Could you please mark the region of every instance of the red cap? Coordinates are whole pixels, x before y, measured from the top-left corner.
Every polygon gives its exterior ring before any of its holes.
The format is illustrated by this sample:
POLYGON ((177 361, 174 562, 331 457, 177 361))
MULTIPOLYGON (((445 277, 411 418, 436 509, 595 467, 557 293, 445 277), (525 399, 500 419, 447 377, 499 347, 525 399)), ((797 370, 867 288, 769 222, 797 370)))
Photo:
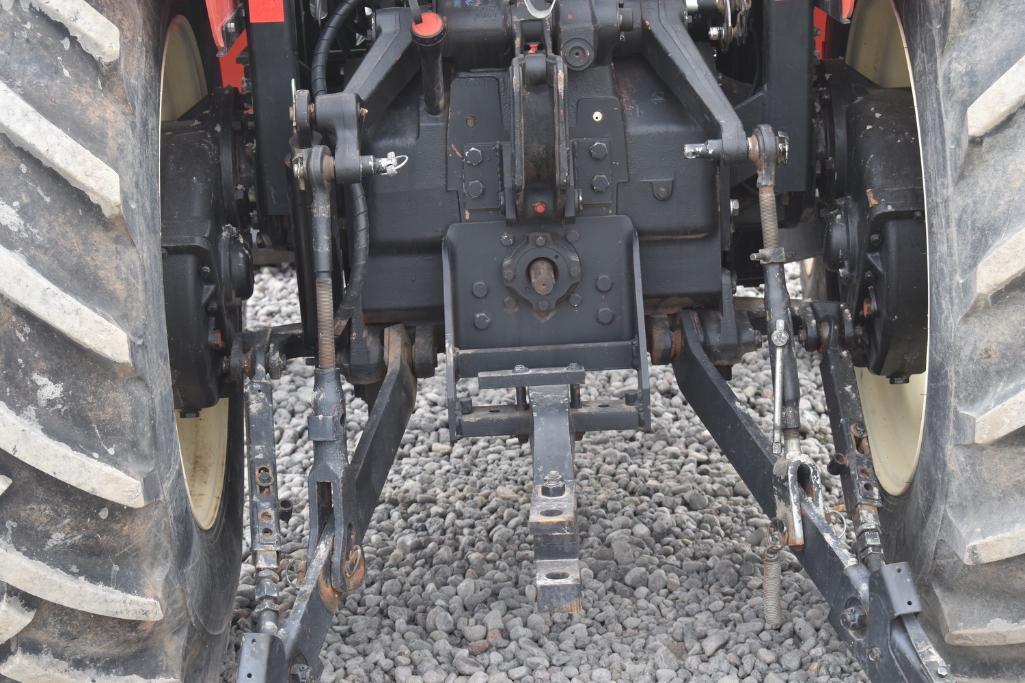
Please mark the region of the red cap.
POLYGON ((420 23, 413 23, 411 28, 414 36, 421 39, 430 39, 435 38, 444 31, 444 22, 441 16, 434 12, 428 11, 421 12, 421 19, 420 23))

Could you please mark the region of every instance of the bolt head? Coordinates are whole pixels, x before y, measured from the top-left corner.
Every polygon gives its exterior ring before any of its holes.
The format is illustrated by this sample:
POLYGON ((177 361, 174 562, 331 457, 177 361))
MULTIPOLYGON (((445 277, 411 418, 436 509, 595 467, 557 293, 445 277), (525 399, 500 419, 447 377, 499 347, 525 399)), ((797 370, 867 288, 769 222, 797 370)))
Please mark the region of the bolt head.
POLYGON ((608 155, 608 146, 603 141, 595 141, 589 148, 589 152, 591 157, 597 160, 605 159, 608 155))
POLYGON ((607 292, 613 287, 613 283, 610 277, 606 274, 600 274, 596 279, 595 286, 598 291, 607 292))
POLYGON ((547 243, 547 238, 543 235, 536 235, 534 242, 536 246, 541 247, 545 246, 547 243))
POLYGON ((613 321, 615 316, 612 310, 606 306, 598 309, 596 317, 600 324, 607 325, 613 321))
POLYGON ((508 282, 510 282, 514 279, 515 275, 514 270, 510 267, 508 267, 503 270, 503 279, 508 282))
POLYGON ((577 293, 573 293, 569 298, 569 302, 570 306, 574 308, 578 308, 582 303, 582 299, 581 295, 577 293))
POLYGON ((481 312, 474 315, 474 324, 475 328, 479 330, 483 330, 487 329, 490 325, 491 321, 490 317, 485 313, 481 312))
POLYGON ((473 179, 466 184, 466 192, 469 197, 473 199, 481 198, 485 190, 484 184, 479 180, 473 179))
POLYGON ((663 185, 659 185, 654 188, 653 194, 656 199, 660 201, 664 201, 668 199, 671 195, 669 188, 663 185))
POLYGON ((604 174, 596 174, 592 179, 592 189, 597 193, 603 193, 608 190, 611 184, 609 178, 604 174))
POLYGON ((488 288, 487 284, 483 281, 476 281, 472 286, 472 291, 474 296, 478 298, 485 298, 488 292, 488 288))
POLYGON ((506 233, 503 233, 500 238, 500 243, 504 246, 508 247, 513 245, 514 243, 513 237, 506 233))
POLYGON ((481 150, 475 147, 470 147, 465 151, 463 159, 465 163, 475 167, 483 161, 483 155, 481 150))
POLYGON ((577 264, 571 264, 569 269, 569 273, 571 278, 576 278, 580 276, 580 266, 577 264))

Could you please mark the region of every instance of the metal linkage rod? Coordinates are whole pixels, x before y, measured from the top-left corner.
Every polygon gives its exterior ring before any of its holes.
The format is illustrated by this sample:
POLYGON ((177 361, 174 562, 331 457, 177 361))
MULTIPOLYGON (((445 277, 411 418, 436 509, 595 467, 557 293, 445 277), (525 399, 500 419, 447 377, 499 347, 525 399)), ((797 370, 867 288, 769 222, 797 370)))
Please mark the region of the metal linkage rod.
POLYGON ((246 414, 246 430, 250 440, 249 457, 250 533, 253 563, 256 569, 256 603, 253 614, 255 628, 262 633, 274 635, 278 629, 278 589, 281 534, 279 523, 279 508, 274 435, 272 387, 266 366, 266 354, 261 348, 252 354, 252 376, 246 383, 245 392, 246 414))
POLYGON ((787 144, 785 136, 778 136, 768 125, 758 125, 748 141, 750 160, 756 165, 763 247, 754 257, 763 263, 765 275, 765 304, 767 328, 769 332, 770 361, 774 380, 774 423, 772 449, 777 458, 773 468, 776 504, 775 518, 779 523, 782 545, 799 549, 804 543, 802 517, 798 502, 801 490, 821 506, 821 488, 818 468, 800 449, 799 385, 795 350, 794 331, 784 268, 786 256, 780 242, 775 193, 775 174, 778 164, 785 163, 787 144))

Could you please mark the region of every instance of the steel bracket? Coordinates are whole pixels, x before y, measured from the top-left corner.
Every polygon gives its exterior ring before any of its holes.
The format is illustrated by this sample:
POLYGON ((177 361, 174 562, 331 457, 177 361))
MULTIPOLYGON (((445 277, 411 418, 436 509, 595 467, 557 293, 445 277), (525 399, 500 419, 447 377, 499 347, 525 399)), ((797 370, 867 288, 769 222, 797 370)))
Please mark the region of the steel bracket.
POLYGON ((534 537, 535 565, 538 608, 545 611, 579 612, 581 608, 581 589, 579 565, 579 546, 576 513, 575 483, 573 470, 574 438, 570 423, 571 386, 563 385, 531 385, 528 390, 532 414, 531 445, 533 460, 533 482, 529 521, 529 528, 534 537))

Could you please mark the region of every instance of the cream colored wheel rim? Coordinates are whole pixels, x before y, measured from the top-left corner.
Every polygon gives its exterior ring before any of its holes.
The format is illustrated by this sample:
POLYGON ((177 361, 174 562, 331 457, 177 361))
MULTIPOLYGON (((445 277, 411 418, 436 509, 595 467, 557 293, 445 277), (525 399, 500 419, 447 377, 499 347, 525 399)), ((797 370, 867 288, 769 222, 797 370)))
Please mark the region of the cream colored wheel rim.
MULTIPOLYGON (((874 375, 859 367, 856 372, 875 469, 881 486, 891 495, 900 495, 908 489, 914 476, 921 451, 928 380, 928 366, 926 372, 910 377, 906 384, 891 384, 887 378, 874 375)), ((904 33, 891 0, 861 0, 858 4, 848 41, 847 62, 865 76, 882 86, 891 87, 911 87, 914 94, 904 33)))
MULTIPOLYGON (((197 524, 204 529, 210 529, 216 522, 221 506, 226 467, 230 410, 228 399, 221 399, 218 403, 190 417, 176 416, 176 425, 180 454, 190 505, 197 524)), ((208 91, 201 55, 195 35, 190 24, 182 15, 172 18, 166 33, 161 72, 160 118, 162 122, 178 119, 204 98, 208 91)))

